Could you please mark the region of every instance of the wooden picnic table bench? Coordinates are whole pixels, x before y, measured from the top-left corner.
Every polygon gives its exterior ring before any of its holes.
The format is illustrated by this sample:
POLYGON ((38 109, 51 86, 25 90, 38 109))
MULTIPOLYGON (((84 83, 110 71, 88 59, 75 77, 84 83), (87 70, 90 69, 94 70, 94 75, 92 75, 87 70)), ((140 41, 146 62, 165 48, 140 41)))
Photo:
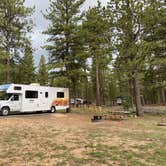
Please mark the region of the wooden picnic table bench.
POLYGON ((92 121, 108 120, 123 120, 127 118, 127 115, 128 113, 124 111, 114 111, 106 113, 100 114, 102 113, 94 115, 92 121))

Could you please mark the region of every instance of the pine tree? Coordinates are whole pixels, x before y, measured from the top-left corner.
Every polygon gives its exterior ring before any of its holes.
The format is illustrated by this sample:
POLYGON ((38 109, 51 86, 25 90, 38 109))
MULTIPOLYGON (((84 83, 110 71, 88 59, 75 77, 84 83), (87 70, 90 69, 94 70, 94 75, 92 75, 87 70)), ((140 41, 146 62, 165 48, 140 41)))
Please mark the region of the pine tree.
POLYGON ((8 83, 11 81, 11 77, 10 74, 12 70, 10 63, 13 62, 14 56, 14 50, 19 49, 21 48, 24 42, 24 40, 26 37, 26 33, 30 31, 32 26, 32 22, 28 18, 31 14, 33 9, 24 6, 24 0, 1 0, 0 3, 0 19, 1 17, 0 26, 0 37, 2 41, 1 44, 0 42, 2 48, 5 53, 5 58, 6 56, 5 63, 6 77, 6 81, 4 81, 8 83))
POLYGON ((144 12, 146 17, 144 17, 143 21, 143 25, 146 32, 146 37, 145 35, 144 39, 148 48, 148 61, 146 61, 144 83, 145 88, 149 93, 153 92, 153 95, 151 95, 153 99, 150 99, 152 103, 166 104, 166 71, 166 41, 166 17, 165 13, 166 3, 163 1, 155 0, 157 1, 149 1, 149 5, 144 12))
POLYGON ((121 72, 122 77, 127 78, 128 82, 132 84, 132 96, 134 97, 136 108, 136 112, 138 116, 143 115, 141 100, 141 86, 140 84, 143 72, 141 71, 146 65, 149 61, 149 57, 155 54, 150 51, 153 46, 159 42, 155 38, 153 44, 149 41, 153 39, 151 35, 154 31, 160 24, 159 15, 163 15, 163 10, 161 6, 159 7, 160 1, 153 1, 147 0, 149 1, 126 0, 114 0, 110 2, 108 8, 110 9, 110 13, 114 15, 114 21, 116 29, 115 31, 118 54, 116 61, 116 66, 121 72), (151 39, 148 41, 147 39, 151 39))
POLYGON ((5 76, 4 72, 5 74, 5 55, 3 51, 1 49, 0 51, 0 84, 1 84, 5 83, 5 79, 4 74, 5 76))
MULTIPOLYGON (((1 84, 5 83, 5 79, 4 74, 5 76, 4 72, 5 74, 5 58, 6 60, 5 54, 2 47, 2 41, 0 36, 0 84, 1 84)), ((1 16, 0 18, 1 20, 1 16)))
POLYGON ((45 57, 42 55, 40 60, 38 70, 37 79, 41 86, 42 85, 47 85, 48 83, 48 73, 46 64, 45 57))
POLYGON ((18 77, 18 79, 16 79, 20 82, 19 83, 23 84, 27 84, 34 83, 36 81, 35 74, 35 70, 33 56, 33 51, 31 47, 31 44, 28 42, 27 41, 24 51, 24 55, 20 61, 19 72, 20 70, 18 77))
MULTIPOLYGON (((80 8, 82 4, 83 4, 85 0, 55 0, 51 2, 50 6, 47 11, 44 15, 46 19, 50 20, 51 23, 48 29, 43 33, 50 36, 48 40, 51 44, 44 47, 49 51, 50 55, 50 68, 52 72, 51 76, 53 76, 52 80, 58 82, 57 78, 65 80, 66 84, 70 83, 72 84, 72 85, 73 92, 75 97, 76 95, 76 85, 82 73, 82 72, 81 68, 85 61, 83 57, 82 46, 82 40, 80 30, 80 25, 79 25, 83 15, 80 11, 80 8), (59 68, 58 73, 55 69, 59 68)), ((72 86, 70 85, 70 84, 65 86, 70 87, 72 86)))
POLYGON ((140 81, 138 78, 140 66, 140 59, 142 58, 139 52, 140 43, 139 41, 141 37, 140 35, 141 29, 140 20, 142 9, 142 5, 143 5, 141 1, 137 2, 134 0, 128 1, 130 0, 120 0, 118 1, 111 1, 109 6, 111 15, 113 12, 114 16, 114 22, 116 26, 116 34, 118 38, 117 41, 118 56, 116 60, 116 64, 117 70, 120 70, 120 83, 122 83, 124 79, 127 88, 127 84, 131 79, 133 91, 132 93, 134 97, 135 101, 137 115, 139 115, 139 116, 143 114, 140 96, 140 81))
POLYGON ((94 83, 94 90, 96 94, 96 105, 99 106, 101 105, 101 79, 102 81, 101 75, 101 71, 109 64, 111 60, 110 51, 110 44, 109 40, 110 40, 109 28, 109 24, 106 17, 105 13, 105 9, 101 7, 101 4, 98 0, 98 6, 92 8, 87 12, 85 21, 83 23, 83 27, 85 31, 86 37, 86 43, 88 50, 89 57, 92 59, 92 73, 91 71, 92 76, 92 80, 94 83))

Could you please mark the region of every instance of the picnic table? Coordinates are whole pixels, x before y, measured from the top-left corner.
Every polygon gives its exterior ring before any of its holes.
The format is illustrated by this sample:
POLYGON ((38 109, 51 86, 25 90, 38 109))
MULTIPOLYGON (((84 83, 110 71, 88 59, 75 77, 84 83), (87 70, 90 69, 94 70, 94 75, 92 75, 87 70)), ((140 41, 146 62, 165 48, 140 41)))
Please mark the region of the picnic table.
POLYGON ((98 114, 96 114, 92 117, 94 118, 90 120, 94 121, 107 120, 123 120, 127 119, 127 117, 129 113, 130 112, 122 111, 109 111, 111 112, 100 114, 102 113, 98 114))

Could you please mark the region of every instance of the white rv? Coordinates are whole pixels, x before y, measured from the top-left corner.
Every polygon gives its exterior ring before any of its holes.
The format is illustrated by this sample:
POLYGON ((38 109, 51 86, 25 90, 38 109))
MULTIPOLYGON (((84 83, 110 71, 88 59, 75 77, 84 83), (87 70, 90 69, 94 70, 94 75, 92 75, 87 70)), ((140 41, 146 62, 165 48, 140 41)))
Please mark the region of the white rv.
POLYGON ((0 111, 1 115, 7 116, 10 112, 31 112, 44 111, 42 112, 48 111, 52 113, 56 111, 57 110, 66 110, 66 112, 69 112, 69 89, 65 88, 51 87, 37 85, 33 84, 29 85, 11 84, 6 84, 4 85, 0 85, 0 111))

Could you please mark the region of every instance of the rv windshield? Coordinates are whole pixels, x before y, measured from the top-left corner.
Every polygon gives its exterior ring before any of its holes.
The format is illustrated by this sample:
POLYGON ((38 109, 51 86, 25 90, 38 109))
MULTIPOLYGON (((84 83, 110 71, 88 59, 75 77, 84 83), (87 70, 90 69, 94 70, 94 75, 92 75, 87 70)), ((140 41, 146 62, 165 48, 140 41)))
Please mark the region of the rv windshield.
POLYGON ((13 94, 8 94, 5 92, 0 92, 0 100, 9 100, 12 95, 13 94))

